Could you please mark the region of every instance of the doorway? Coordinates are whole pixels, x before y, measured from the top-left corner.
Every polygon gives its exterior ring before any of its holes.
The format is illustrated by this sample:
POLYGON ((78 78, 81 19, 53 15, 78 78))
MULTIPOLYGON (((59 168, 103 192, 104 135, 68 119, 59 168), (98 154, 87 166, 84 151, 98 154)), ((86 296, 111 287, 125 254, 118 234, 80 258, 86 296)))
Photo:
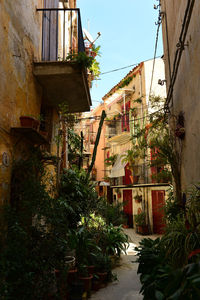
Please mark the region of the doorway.
POLYGON ((128 228, 133 228, 133 215, 132 198, 132 190, 123 190, 123 197, 124 209, 123 207, 124 212, 127 217, 127 225, 130 227, 128 228))
POLYGON ((163 190, 153 190, 152 193, 152 206, 153 224, 153 232, 159 234, 163 234, 164 232, 165 225, 164 218, 164 214, 165 196, 165 191, 163 190))

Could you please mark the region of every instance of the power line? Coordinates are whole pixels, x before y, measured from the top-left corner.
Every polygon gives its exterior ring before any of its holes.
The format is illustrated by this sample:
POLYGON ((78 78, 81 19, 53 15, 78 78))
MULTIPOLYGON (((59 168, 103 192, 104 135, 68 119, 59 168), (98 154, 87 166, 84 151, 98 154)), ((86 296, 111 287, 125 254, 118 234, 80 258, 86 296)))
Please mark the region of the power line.
MULTIPOLYGON (((130 65, 115 69, 101 73, 98 75, 103 75, 115 72, 128 68, 136 66, 141 63, 141 61, 130 65)), ((150 59, 143 60, 142 62, 147 62, 153 59, 154 58, 150 58, 150 59)), ((155 58, 159 58, 162 56, 158 56, 155 58)))
MULTIPOLYGON (((164 111, 164 108, 162 108, 152 113, 148 114, 147 114, 144 116, 139 118, 129 119, 129 122, 133 122, 144 119, 148 117, 152 116, 159 112, 164 111)), ((88 120, 96 120, 96 121, 100 120, 100 117, 102 116, 93 116, 95 117, 91 117, 81 118, 77 119, 77 121, 88 120)), ((104 120, 104 122, 121 122, 121 120, 104 120)), ((130 115, 129 114, 129 112, 125 114, 122 114, 122 116, 130 115)))

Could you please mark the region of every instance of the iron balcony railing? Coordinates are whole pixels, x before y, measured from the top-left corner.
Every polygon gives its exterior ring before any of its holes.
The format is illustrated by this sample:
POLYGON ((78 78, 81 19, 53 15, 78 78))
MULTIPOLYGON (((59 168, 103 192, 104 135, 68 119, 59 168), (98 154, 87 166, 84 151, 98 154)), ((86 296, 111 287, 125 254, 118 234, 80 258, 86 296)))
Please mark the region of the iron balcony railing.
POLYGON ((125 128, 123 121, 122 120, 118 120, 119 121, 115 121, 114 120, 112 125, 108 123, 105 125, 107 125, 106 136, 109 138, 111 138, 115 136, 120 135, 125 132, 130 132, 130 127, 126 126, 125 128))
POLYGON ((82 29, 80 11, 78 8, 73 9, 57 8, 41 8, 36 10, 42 13, 42 26, 41 30, 42 42, 41 61, 66 61, 68 54, 76 54, 80 52, 84 52, 85 48, 82 29))

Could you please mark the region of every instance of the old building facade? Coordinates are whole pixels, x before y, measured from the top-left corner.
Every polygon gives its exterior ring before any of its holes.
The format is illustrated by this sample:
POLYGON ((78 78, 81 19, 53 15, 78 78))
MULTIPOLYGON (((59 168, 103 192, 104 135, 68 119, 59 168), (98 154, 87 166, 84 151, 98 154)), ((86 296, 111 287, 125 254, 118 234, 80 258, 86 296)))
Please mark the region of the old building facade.
MULTIPOLYGON (((80 11, 76 8, 76 1, 71 1, 64 5, 62 1, 55 0, 49 1, 42 0, 20 1, 6 1, 2 0, 0 4, 0 38, 1 42, 0 63, 0 173, 0 202, 4 203, 9 200, 10 192, 10 186, 13 162, 26 156, 32 147, 41 147, 50 153, 56 154, 56 143, 54 137, 58 134, 59 120, 59 104, 64 104, 68 112, 77 112, 89 110, 91 104, 90 95, 85 68, 75 63, 72 63, 66 60, 69 50, 74 49, 78 52, 84 51, 84 44, 80 19, 80 11), (39 126, 27 125, 20 124, 20 117, 26 116, 35 120, 42 119, 39 126), (65 20, 63 24, 60 20, 65 20)), ((62 149, 60 149, 59 156, 62 157, 62 149)))
POLYGON ((140 214, 141 212, 145 212, 147 224, 148 222, 150 232, 161 233, 163 229, 163 220, 162 222, 163 213, 159 212, 160 207, 164 205, 167 195, 167 191, 169 187, 168 182, 157 181, 151 176, 157 171, 148 164, 151 159, 151 153, 150 149, 146 148, 146 158, 133 159, 134 148, 138 146, 138 141, 134 137, 140 129, 145 128, 149 122, 149 115, 153 112, 150 102, 150 95, 165 97, 165 87, 158 84, 159 79, 164 79, 164 65, 162 59, 158 58, 153 62, 153 60, 141 63, 132 70, 115 86, 103 97, 107 115, 105 137, 105 153, 104 157, 109 164, 105 163, 106 177, 109 178, 113 194, 113 200, 116 202, 124 202, 124 211, 127 216, 128 222, 128 226, 134 227, 134 215, 140 214), (151 82, 153 63, 155 63, 153 80, 151 82))

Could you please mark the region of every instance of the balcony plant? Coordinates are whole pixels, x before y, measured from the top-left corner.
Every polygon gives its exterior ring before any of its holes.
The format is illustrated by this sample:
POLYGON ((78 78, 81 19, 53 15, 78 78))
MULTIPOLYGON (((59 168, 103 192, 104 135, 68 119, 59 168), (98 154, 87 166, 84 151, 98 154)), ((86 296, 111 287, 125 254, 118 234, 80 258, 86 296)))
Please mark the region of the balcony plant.
POLYGON ((116 154, 114 154, 110 156, 104 160, 106 166, 113 166, 115 163, 117 159, 118 155, 116 154))

